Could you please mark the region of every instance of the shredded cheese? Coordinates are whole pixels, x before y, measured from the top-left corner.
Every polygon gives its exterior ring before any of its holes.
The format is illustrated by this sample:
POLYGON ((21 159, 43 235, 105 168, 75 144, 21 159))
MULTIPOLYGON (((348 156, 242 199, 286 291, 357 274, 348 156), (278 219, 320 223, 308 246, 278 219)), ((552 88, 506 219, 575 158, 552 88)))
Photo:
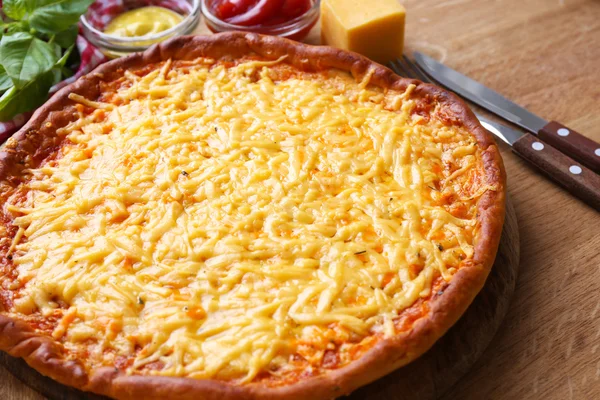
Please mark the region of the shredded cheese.
MULTIPOLYGON (((143 77, 128 72, 114 105, 73 95, 71 99, 97 110, 64 128, 69 143, 58 160, 30 171, 27 199, 4 205, 19 229, 12 248, 21 288, 12 312, 24 314, 39 312, 46 317, 62 309, 64 315, 52 334, 70 349, 87 346, 89 363, 111 364, 121 355, 134 357, 128 372, 251 381, 261 372, 284 368, 295 353, 317 364, 323 359, 323 335, 334 330, 361 339, 378 333, 387 338, 397 332, 393 322, 400 312, 431 293, 432 281, 438 275, 449 281, 463 259, 471 256, 476 218, 472 209, 457 218, 445 200, 448 193, 478 167, 479 157, 468 133, 413 114, 412 85, 403 93, 386 92, 368 85, 369 75, 358 84, 349 74, 337 71, 276 80, 271 63, 252 61, 229 67, 203 60, 184 72, 168 62, 143 77)), ((349 354, 350 342, 337 351, 349 354)), ((350 356, 340 355, 342 362, 352 361, 350 356)))

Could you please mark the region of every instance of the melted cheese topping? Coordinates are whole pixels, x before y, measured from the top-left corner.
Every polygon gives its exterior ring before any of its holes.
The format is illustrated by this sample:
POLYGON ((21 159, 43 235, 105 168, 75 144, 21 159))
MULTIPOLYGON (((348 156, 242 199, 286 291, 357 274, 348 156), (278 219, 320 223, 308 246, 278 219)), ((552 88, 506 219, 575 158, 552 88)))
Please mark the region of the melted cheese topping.
POLYGON ((247 61, 230 67, 202 58, 184 68, 173 68, 169 60, 142 77, 130 72, 109 102, 93 101, 73 94, 72 99, 95 109, 61 131, 68 141, 58 158, 30 172, 25 199, 10 198, 5 206, 19 230, 11 249, 18 275, 13 313, 60 317, 51 335, 78 355, 84 347, 87 365, 113 365, 120 356, 128 359, 128 372, 252 382, 262 372, 284 375, 299 357, 314 366, 321 365, 326 350, 337 352, 337 367, 353 360, 353 349, 374 336, 386 338, 398 332, 395 323, 402 310, 430 296, 434 279, 450 280, 462 261, 471 257, 476 226, 475 203, 481 192, 475 183, 481 167, 479 151, 469 133, 415 112, 417 104, 411 97, 412 85, 402 94, 368 86, 369 73, 361 83, 339 70, 319 74, 297 73, 280 80, 276 62, 247 61))

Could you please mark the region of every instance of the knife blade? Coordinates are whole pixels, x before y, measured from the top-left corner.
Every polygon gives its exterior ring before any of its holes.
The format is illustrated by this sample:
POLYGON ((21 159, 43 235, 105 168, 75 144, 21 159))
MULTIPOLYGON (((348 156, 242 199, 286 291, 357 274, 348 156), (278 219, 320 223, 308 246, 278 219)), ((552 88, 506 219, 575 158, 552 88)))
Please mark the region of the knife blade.
POLYGON ((417 64, 421 68, 437 82, 476 104, 513 123, 526 129, 565 154, 571 157, 595 172, 600 174, 600 144, 555 121, 547 121, 478 82, 460 73, 424 54, 416 51, 414 57, 417 64))
POLYGON ((524 133, 495 122, 482 115, 477 114, 477 118, 478 118, 482 126, 495 135, 511 146, 519 139, 524 135, 524 133))
POLYGON ((477 117, 484 128, 511 146, 513 151, 538 169, 544 174, 600 212, 600 176, 533 135, 519 131, 498 123, 478 114, 477 117))

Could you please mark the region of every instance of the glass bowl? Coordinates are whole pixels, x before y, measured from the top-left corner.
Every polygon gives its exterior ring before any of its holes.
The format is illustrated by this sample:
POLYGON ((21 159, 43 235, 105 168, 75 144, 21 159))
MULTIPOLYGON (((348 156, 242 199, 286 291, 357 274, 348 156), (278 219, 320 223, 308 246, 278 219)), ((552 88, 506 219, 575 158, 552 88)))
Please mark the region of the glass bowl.
POLYGON ((278 36, 300 41, 306 37, 311 29, 319 19, 320 11, 320 0, 311 0, 312 4, 311 8, 303 14, 293 19, 283 23, 269 26, 263 25, 246 26, 231 24, 217 18, 213 11, 213 5, 216 0, 201 0, 202 12, 204 16, 206 25, 214 33, 230 31, 252 32, 278 36))
POLYGON ((200 6, 200 0, 126 0, 116 6, 111 2, 98 1, 92 4, 88 10, 80 19, 84 37, 92 44, 98 48, 109 57, 114 58, 145 50, 152 45, 172 37, 190 34, 197 25, 201 17, 200 6), (110 21, 122 12, 147 6, 159 6, 173 11, 183 16, 183 20, 177 25, 167 30, 154 34, 136 37, 121 37, 107 34, 102 31, 110 21))

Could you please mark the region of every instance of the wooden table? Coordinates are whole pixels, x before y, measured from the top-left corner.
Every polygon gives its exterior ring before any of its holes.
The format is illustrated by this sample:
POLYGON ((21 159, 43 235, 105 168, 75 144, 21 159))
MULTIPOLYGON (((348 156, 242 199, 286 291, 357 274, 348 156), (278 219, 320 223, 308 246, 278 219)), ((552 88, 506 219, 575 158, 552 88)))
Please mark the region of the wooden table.
MULTIPOLYGON (((502 143, 503 155, 509 179, 508 188, 519 218, 521 241, 521 262, 520 275, 512 305, 504 324, 483 357, 445 398, 454 399, 600 399, 600 214, 584 205, 528 167, 502 143)), ((555 119, 600 142, 600 0, 486 0, 404 0, 408 15, 406 36, 407 50, 421 50, 443 60, 449 65, 488 85, 543 117, 555 119)), ((0 400, 42 400, 41 396, 22 384, 5 370, 0 369, 0 400)), ((317 43, 319 35, 316 28, 307 41, 317 43)), ((197 29, 204 33, 206 28, 202 25, 197 29)))

